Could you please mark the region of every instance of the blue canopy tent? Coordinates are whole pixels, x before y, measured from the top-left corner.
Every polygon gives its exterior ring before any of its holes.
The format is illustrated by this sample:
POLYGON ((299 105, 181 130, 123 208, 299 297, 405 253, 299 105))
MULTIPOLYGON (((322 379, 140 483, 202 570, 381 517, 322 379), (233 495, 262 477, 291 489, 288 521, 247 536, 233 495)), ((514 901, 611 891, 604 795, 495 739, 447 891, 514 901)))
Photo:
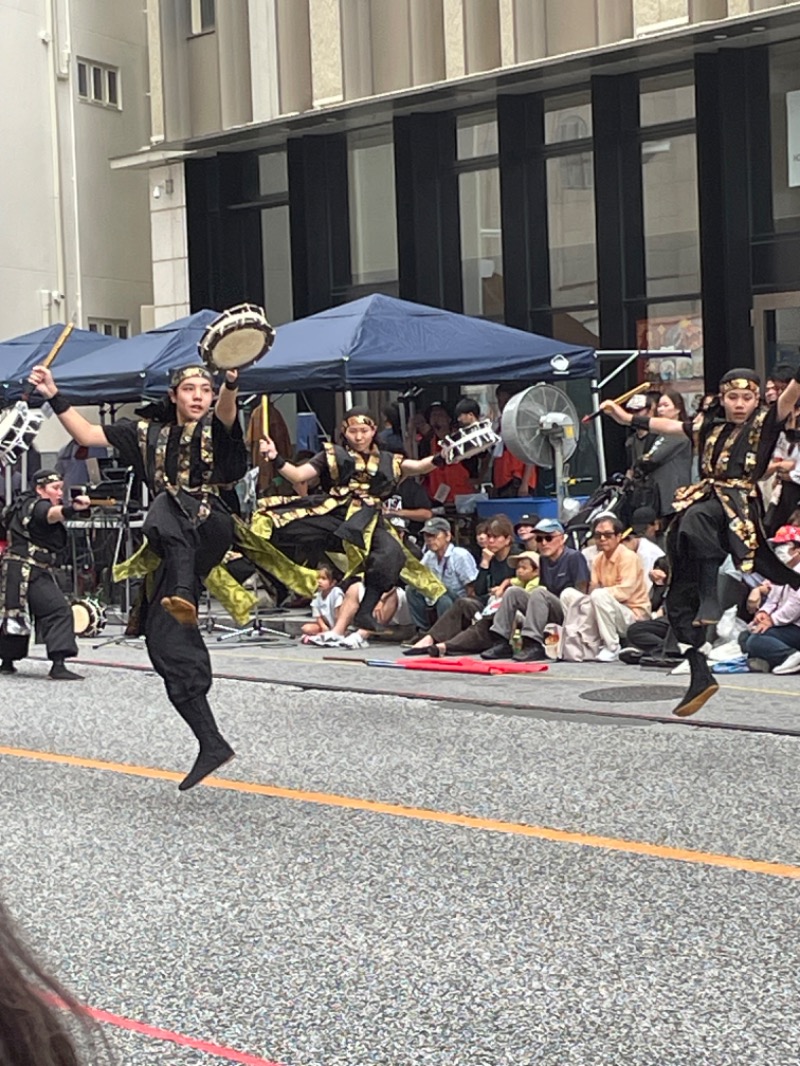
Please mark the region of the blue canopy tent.
POLYGON ((146 392, 146 381, 149 370, 163 382, 160 392, 165 391, 169 369, 199 360, 198 343, 208 323, 216 317, 217 311, 203 310, 156 329, 110 345, 62 368, 60 359, 55 371, 56 380, 73 402, 88 404, 138 402, 146 392))
MULTIPOLYGON (((64 329, 64 324, 55 324, 0 343, 0 381, 3 391, 0 406, 5 406, 20 399, 28 387, 27 378, 32 368, 46 357, 64 329)), ((108 348, 115 339, 93 331, 73 329, 57 355, 57 369, 87 358, 91 353, 108 348)))

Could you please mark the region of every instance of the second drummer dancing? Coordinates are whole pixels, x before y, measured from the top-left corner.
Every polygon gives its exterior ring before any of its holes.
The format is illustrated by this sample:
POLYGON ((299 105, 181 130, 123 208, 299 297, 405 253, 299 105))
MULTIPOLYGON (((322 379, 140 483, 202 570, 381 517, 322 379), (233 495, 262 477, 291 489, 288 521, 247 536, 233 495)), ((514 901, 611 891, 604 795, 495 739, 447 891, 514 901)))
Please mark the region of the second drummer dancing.
POLYGON ((233 540, 233 519, 219 496, 220 486, 228 486, 243 477, 247 468, 247 456, 237 412, 237 371, 229 370, 213 411, 214 389, 212 374, 201 365, 191 365, 174 371, 162 418, 152 421, 121 420, 111 426, 94 425, 81 415, 59 391, 49 369, 37 365, 28 380, 44 396, 68 433, 82 446, 113 446, 149 489, 153 497, 143 528, 149 548, 156 554, 158 565, 146 580, 140 618, 151 663, 164 682, 169 700, 197 737, 200 751, 191 770, 178 786, 184 792, 232 758, 235 752, 220 733, 207 699, 213 678, 209 654, 197 625, 197 607, 201 580, 223 559, 233 540))
POLYGON ((673 504, 676 515, 668 529, 667 546, 672 574, 666 600, 668 619, 691 667, 690 686, 673 713, 683 717, 696 713, 719 687, 701 650, 707 626, 720 620, 720 609, 717 597, 718 569, 729 553, 736 567, 747 573, 755 568, 766 579, 795 587, 800 583, 798 572, 785 568, 766 542, 762 526, 761 504, 757 486, 772 456, 783 423, 800 398, 800 371, 771 407, 760 406, 760 381, 750 368, 730 370, 720 380, 720 399, 693 421, 630 414, 612 400, 604 401, 600 407, 618 423, 658 434, 686 434, 696 445, 700 467, 700 481, 677 490, 673 504))

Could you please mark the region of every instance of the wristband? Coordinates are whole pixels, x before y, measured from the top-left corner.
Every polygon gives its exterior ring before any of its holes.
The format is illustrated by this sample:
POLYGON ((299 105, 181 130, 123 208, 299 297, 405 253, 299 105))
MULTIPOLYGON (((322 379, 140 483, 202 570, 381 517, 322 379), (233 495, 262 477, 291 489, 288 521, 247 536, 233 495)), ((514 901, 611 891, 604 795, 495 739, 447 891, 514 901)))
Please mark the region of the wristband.
POLYGON ((649 431, 650 425, 650 417, 639 414, 633 416, 630 423, 631 427, 637 429, 641 429, 649 431))
POLYGON ((58 416, 64 413, 72 407, 72 405, 68 399, 58 390, 47 402, 48 402, 53 413, 58 416))
POLYGON ((269 460, 273 464, 275 471, 278 472, 288 463, 288 460, 279 454, 276 453, 275 459, 269 460))
POLYGON ((447 465, 444 456, 440 454, 438 454, 432 458, 432 465, 435 467, 443 467, 447 465))
POLYGON ((67 521, 74 519, 77 513, 76 509, 70 504, 66 505, 62 505, 62 518, 67 521))
POLYGON ((238 378, 232 382, 226 378, 223 383, 225 388, 231 391, 235 391, 239 389, 238 378))

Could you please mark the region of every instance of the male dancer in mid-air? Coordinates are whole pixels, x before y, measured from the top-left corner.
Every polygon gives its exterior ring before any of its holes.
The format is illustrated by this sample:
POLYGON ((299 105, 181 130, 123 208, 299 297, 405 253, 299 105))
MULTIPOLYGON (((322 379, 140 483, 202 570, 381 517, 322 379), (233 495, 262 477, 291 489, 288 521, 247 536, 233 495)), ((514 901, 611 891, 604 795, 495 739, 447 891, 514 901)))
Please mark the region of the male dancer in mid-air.
POLYGON ((247 471, 247 455, 237 411, 237 371, 229 370, 213 411, 214 385, 211 373, 201 365, 191 365, 174 371, 162 417, 154 421, 121 420, 107 427, 89 423, 60 392, 49 369, 37 365, 28 380, 44 396, 68 433, 82 446, 112 446, 149 488, 152 498, 143 529, 150 549, 160 558, 158 567, 145 582, 141 622, 151 663, 163 679, 169 699, 196 736, 200 751, 192 768, 178 788, 187 791, 234 756, 233 750, 219 731, 207 698, 212 680, 210 658, 196 622, 201 580, 223 559, 233 540, 233 519, 219 496, 219 487, 238 481, 247 471))
POLYGON ((670 623, 692 669, 689 687, 673 713, 682 717, 696 713, 719 687, 701 650, 707 626, 720 621, 717 585, 719 566, 730 553, 736 567, 745 572, 753 570, 778 584, 800 587, 800 574, 783 566, 766 541, 762 525, 762 505, 757 485, 772 457, 783 423, 800 398, 800 370, 771 407, 761 407, 760 381, 751 369, 739 368, 727 372, 720 381, 718 401, 691 421, 633 415, 609 399, 601 404, 601 409, 619 423, 659 434, 686 434, 694 443, 698 453, 700 480, 695 484, 678 489, 674 502, 675 516, 668 530, 667 544, 671 575, 666 604, 670 623))

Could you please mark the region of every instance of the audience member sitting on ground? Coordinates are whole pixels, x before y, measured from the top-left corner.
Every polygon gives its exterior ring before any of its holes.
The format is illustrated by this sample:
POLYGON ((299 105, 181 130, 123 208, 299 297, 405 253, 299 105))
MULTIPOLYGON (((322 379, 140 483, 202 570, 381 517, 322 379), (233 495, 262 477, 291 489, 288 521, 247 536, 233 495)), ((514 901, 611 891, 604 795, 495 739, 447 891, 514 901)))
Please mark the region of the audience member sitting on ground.
POLYGON ((664 551, 650 536, 656 532, 656 515, 652 508, 642 507, 633 512, 630 529, 623 542, 625 547, 637 554, 642 563, 648 587, 652 584, 649 574, 658 560, 663 557, 664 551))
POLYGON ((469 617, 467 604, 471 603, 473 610, 478 601, 457 600, 456 607, 431 629, 432 636, 436 631, 438 637, 432 645, 409 649, 403 654, 428 654, 434 657, 449 655, 469 655, 484 651, 492 645, 491 629, 496 612, 502 607, 502 603, 509 594, 518 593, 524 597, 537 588, 539 581, 539 557, 535 552, 527 551, 509 557, 507 561, 515 567, 515 575, 499 600, 490 599, 486 606, 469 617), (452 630, 452 636, 445 632, 447 625, 452 630), (458 605, 463 605, 461 613, 457 613, 458 605))
MULTIPOLYGON (((364 582, 355 580, 347 588, 335 622, 331 629, 309 639, 308 643, 318 646, 360 648, 368 647, 368 637, 379 630, 357 629, 348 636, 347 632, 353 621, 364 595, 364 582)), ((382 595, 373 613, 374 618, 382 630, 410 626, 412 622, 406 599, 406 589, 395 588, 382 595)))
MULTIPOLYGON (((794 590, 789 586, 772 586, 766 581, 756 592, 767 586, 768 590, 763 603, 757 611, 747 630, 741 634, 739 640, 742 651, 746 656, 749 669, 754 672, 773 672, 777 674, 800 673, 800 590, 794 590)), ((800 566, 800 527, 782 526, 770 541, 777 556, 786 566, 794 569, 800 566)))
POLYGON ((648 667, 674 668, 683 657, 666 616, 665 595, 669 572, 669 564, 667 556, 661 556, 647 575, 651 583, 650 596, 652 618, 634 622, 629 627, 625 636, 625 645, 619 653, 619 660, 627 664, 648 667))
POLYGON ((617 518, 601 517, 594 522, 592 533, 598 548, 598 553, 592 565, 589 598, 591 610, 587 612, 587 605, 578 602, 585 599, 578 590, 568 589, 560 596, 566 611, 563 631, 562 649, 569 649, 571 638, 580 637, 580 633, 570 631, 570 624, 583 626, 586 621, 594 622, 601 647, 594 653, 580 655, 583 660, 593 658, 602 662, 614 661, 618 656, 621 640, 633 622, 650 617, 650 601, 643 567, 639 557, 622 544, 623 525, 617 518), (574 607, 578 609, 574 620, 570 616, 574 607))
POLYGON ((481 657, 488 659, 512 658, 518 662, 541 661, 546 659, 545 646, 546 626, 563 624, 564 614, 560 594, 571 587, 581 593, 587 593, 590 578, 588 565, 581 552, 567 546, 564 528, 557 519, 547 518, 539 521, 534 528, 534 542, 540 558, 539 571, 539 586, 526 594, 515 588, 509 588, 503 596, 501 604, 492 621, 491 634, 493 645, 481 657), (521 627, 521 648, 515 652, 510 644, 518 612, 524 615, 521 627))
POLYGON ((312 621, 304 623, 301 628, 304 642, 308 642, 311 638, 326 632, 334 626, 336 617, 344 598, 344 594, 338 583, 341 576, 332 565, 323 563, 318 567, 317 592, 311 602, 312 621))
POLYGON ((490 599, 499 599, 516 573, 508 561, 513 545, 513 525, 505 515, 499 515, 489 521, 487 527, 487 547, 483 550, 477 576, 474 582, 472 593, 458 598, 453 604, 415 644, 405 654, 422 654, 434 644, 450 640, 458 633, 471 625, 476 613, 480 612, 490 599))
POLYGON ((415 627, 421 632, 426 632, 430 624, 428 615, 429 609, 433 609, 438 619, 445 614, 459 597, 473 595, 475 581, 478 575, 478 568, 471 551, 452 544, 452 533, 449 521, 441 517, 428 518, 422 528, 422 535, 426 546, 421 560, 446 586, 447 592, 431 605, 419 590, 412 587, 407 588, 407 601, 415 627))
POLYGON ((523 550, 535 550, 535 528, 539 520, 539 516, 535 514, 524 514, 514 523, 514 533, 523 550))

